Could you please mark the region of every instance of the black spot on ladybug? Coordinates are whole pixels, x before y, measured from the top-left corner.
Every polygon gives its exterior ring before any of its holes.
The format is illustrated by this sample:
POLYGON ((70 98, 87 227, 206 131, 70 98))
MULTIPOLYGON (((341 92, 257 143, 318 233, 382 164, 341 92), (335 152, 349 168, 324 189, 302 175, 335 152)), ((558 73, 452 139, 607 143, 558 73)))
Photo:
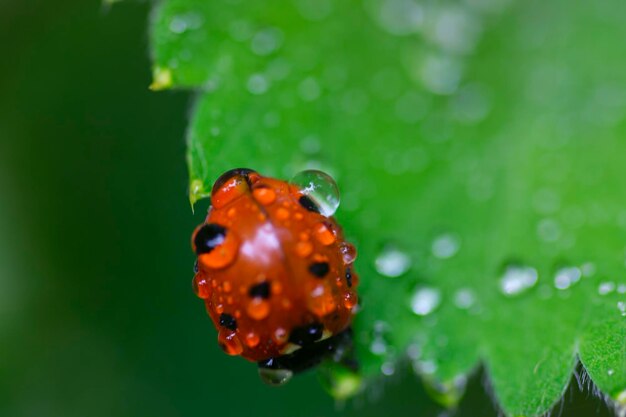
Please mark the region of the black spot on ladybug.
POLYGON ((323 332, 323 325, 319 323, 314 323, 309 325, 298 327, 292 330, 289 339, 290 342, 301 346, 305 346, 310 345, 321 339, 323 332))
POLYGON ((307 196, 304 195, 300 197, 298 201, 300 205, 309 211, 314 212, 319 214, 320 210, 316 203, 307 196))
POLYGON ((219 318, 219 322, 220 326, 227 328, 233 331, 237 330, 237 323, 236 319, 232 316, 228 314, 224 313, 222 313, 219 318))
POLYGON ((193 269, 194 273, 198 273, 199 269, 198 264, 198 260, 196 259, 194 263, 194 265, 193 269))
POLYGON ((230 180, 234 177, 241 177, 246 182, 249 187, 251 187, 251 183, 249 175, 257 172, 253 170, 246 168, 235 168, 237 169, 232 169, 226 172, 219 177, 214 184, 212 189, 212 193, 214 193, 222 188, 226 182, 230 180))
POLYGON ((211 252, 217 246, 224 242, 227 229, 221 226, 213 223, 209 223, 202 226, 196 235, 194 241, 197 255, 211 252))
POLYGON ((349 288, 351 288, 353 284, 352 281, 352 275, 350 267, 347 267, 346 270, 345 275, 347 284, 349 288))
POLYGON ((249 288, 249 296, 252 297, 257 297, 265 299, 269 298, 270 292, 270 284, 268 281, 264 281, 264 282, 254 285, 249 288))
POLYGON ((327 275, 330 269, 329 264, 326 262, 315 262, 317 263, 312 263, 309 267, 309 271, 314 275, 319 278, 322 278, 327 275))

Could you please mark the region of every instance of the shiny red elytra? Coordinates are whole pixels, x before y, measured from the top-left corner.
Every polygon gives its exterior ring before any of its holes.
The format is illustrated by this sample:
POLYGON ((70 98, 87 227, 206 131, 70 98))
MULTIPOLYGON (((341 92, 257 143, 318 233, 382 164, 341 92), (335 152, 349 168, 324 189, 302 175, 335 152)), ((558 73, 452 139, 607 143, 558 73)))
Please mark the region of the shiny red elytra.
POLYGON ((356 257, 355 247, 345 241, 342 230, 332 217, 324 216, 314 198, 298 186, 282 180, 265 177, 250 169, 235 169, 225 173, 216 182, 212 190, 211 203, 205 222, 195 230, 191 243, 198 257, 193 286, 195 293, 205 302, 207 311, 218 331, 218 342, 227 354, 240 355, 266 369, 278 369, 298 372, 320 361, 315 356, 332 352, 336 346, 332 342, 340 335, 343 344, 357 305, 358 278, 352 264, 356 257))

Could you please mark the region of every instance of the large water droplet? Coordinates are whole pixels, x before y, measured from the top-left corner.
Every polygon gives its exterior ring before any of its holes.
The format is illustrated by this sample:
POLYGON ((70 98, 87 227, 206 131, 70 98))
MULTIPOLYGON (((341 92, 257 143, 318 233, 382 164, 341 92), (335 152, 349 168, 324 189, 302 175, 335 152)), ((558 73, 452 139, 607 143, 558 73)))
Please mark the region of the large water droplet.
POLYGON ((535 285, 537 283, 538 277, 537 271, 531 267, 516 265, 511 265, 506 268, 504 275, 500 278, 500 286, 502 293, 508 296, 515 296, 524 292, 535 285))
POLYGON ((300 191, 314 202, 319 208, 322 215, 329 217, 335 213, 340 203, 340 197, 337 185, 332 177, 322 171, 316 170, 305 170, 295 175, 290 182, 299 187, 300 191))
POLYGON ((460 247, 460 243, 459 239, 455 235, 449 234, 442 234, 433 241, 431 249, 434 256, 441 259, 446 259, 451 257, 455 255, 458 251, 460 247))
POLYGON ((376 270, 382 275, 389 277, 397 277, 407 272, 411 265, 411 259, 407 254, 394 246, 390 245, 385 247, 381 253, 376 257, 375 264, 376 270))
POLYGON ((554 280, 554 284, 556 288, 560 290, 564 290, 568 288, 572 285, 579 281, 582 275, 581 270, 576 267, 566 267, 558 270, 555 275, 554 280))
POLYGON ((293 376, 293 371, 286 369, 274 369, 259 367, 258 371, 260 377, 263 382, 269 385, 276 386, 283 385, 289 381, 293 376))
POLYGON ((441 301, 441 294, 438 289, 429 287, 421 287, 416 290, 411 299, 411 309, 416 315, 423 316, 429 315, 431 313, 438 307, 441 301))

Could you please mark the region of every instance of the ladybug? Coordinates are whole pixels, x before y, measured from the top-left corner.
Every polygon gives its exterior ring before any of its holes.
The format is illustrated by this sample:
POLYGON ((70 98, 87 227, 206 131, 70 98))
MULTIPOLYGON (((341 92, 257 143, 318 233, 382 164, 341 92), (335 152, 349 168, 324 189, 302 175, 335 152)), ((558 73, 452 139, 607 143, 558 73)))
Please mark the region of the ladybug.
POLYGON ((324 215, 313 197, 296 185, 282 180, 266 177, 250 169, 232 169, 220 176, 212 188, 211 203, 206 219, 193 233, 192 246, 197 256, 193 288, 197 296, 204 300, 207 312, 218 331, 218 343, 227 354, 241 356, 258 364, 261 377, 270 384, 282 384, 295 373, 311 368, 329 357, 347 364, 345 353, 351 351, 352 342, 350 324, 358 306, 356 289, 359 279, 352 265, 357 255, 354 246, 345 241, 341 228, 332 217, 324 215))

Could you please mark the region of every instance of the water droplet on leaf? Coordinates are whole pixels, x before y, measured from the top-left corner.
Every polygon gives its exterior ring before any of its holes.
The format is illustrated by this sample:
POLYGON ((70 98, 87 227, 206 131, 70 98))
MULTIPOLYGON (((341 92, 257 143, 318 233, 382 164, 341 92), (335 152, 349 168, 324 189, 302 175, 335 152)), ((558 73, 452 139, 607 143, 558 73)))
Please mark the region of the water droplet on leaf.
POLYGON ((411 260, 409 256, 398 248, 390 245, 385 247, 375 260, 375 266, 377 271, 382 275, 389 277, 397 277, 407 272, 411 265, 411 260))
POLYGON ((433 312, 439 305, 441 301, 441 294, 438 289, 430 287, 421 287, 416 290, 411 299, 411 309, 415 315, 426 316, 433 312))
POLYGON ((537 283, 538 277, 537 271, 531 267, 516 265, 509 265, 506 269, 504 274, 500 280, 500 288, 503 294, 507 296, 515 296, 524 292, 531 288, 537 283))

